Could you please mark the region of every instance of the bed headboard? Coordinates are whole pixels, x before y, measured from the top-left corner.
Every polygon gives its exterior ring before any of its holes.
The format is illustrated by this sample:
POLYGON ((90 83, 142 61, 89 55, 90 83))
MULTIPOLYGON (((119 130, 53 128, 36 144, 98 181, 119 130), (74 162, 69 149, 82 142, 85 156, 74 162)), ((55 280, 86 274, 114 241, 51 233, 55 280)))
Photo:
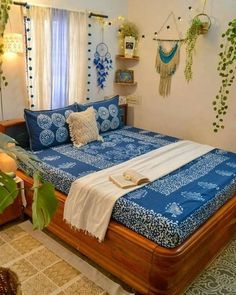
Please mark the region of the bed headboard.
POLYGON ((0 121, 0 132, 4 133, 15 139, 21 147, 26 148, 30 147, 29 146, 29 138, 26 126, 25 120, 23 119, 14 119, 10 120, 0 121))

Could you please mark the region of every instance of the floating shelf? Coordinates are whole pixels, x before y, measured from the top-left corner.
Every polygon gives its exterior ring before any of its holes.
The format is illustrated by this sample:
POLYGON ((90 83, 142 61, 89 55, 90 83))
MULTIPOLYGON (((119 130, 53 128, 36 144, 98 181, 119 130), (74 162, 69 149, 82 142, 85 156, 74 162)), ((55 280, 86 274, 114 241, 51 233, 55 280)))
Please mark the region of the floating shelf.
POLYGON ((129 83, 115 82, 113 82, 117 85, 124 86, 133 86, 137 85, 137 82, 129 83))
POLYGON ((127 57, 126 57, 123 55, 117 55, 116 58, 122 60, 134 60, 138 61, 139 60, 139 56, 127 57))

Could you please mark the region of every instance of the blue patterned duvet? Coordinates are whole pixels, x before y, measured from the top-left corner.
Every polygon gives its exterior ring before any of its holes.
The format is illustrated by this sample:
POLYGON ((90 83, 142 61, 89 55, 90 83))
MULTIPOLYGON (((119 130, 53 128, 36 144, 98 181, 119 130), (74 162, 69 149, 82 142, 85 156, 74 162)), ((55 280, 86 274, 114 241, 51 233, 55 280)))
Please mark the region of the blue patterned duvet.
MULTIPOLYGON (((236 154, 217 149, 197 159, 166 176, 128 194, 118 200, 113 210, 112 218, 136 232, 165 247, 172 248, 178 246, 219 208, 229 199, 236 194, 236 154)), ((67 194, 71 184, 75 179, 120 163, 176 141, 179 139, 127 126, 121 129, 103 134, 104 142, 94 142, 78 149, 69 144, 59 146, 36 152, 34 153, 43 161, 42 165, 45 172, 44 177, 55 185, 57 189, 67 194)))

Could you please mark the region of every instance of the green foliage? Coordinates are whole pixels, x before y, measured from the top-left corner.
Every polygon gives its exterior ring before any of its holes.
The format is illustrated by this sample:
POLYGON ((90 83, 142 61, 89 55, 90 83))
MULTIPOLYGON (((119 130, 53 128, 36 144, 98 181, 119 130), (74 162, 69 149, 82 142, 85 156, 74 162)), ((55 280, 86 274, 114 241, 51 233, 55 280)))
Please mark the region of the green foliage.
MULTIPOLYGON (((33 155, 30 154, 20 147, 13 145, 15 143, 15 140, 4 134, 0 133, 0 152, 4 152, 17 161, 21 162, 28 167, 29 171, 34 171, 33 175, 34 183, 32 188, 34 192, 33 197, 32 212, 32 216, 34 228, 41 229, 48 225, 56 210, 57 206, 57 201, 52 184, 45 182, 41 179, 40 173, 42 173, 41 167, 39 164, 40 161, 33 155)), ((15 181, 10 177, 0 171, 0 213, 4 211, 14 200, 18 194, 19 190, 16 186, 15 181)), ((28 171, 24 171, 27 173, 28 171)))
POLYGON ((197 39, 200 33, 200 31, 202 24, 201 20, 197 17, 193 18, 190 28, 187 31, 186 37, 184 43, 185 41, 186 47, 186 63, 184 73, 186 81, 189 82, 192 78, 192 70, 193 58, 193 54, 197 39))
POLYGON ((32 205, 32 216, 34 228, 39 229, 41 230, 49 224, 57 208, 57 201, 55 197, 54 196, 54 189, 52 185, 50 183, 46 182, 40 182, 40 174, 36 172, 35 174, 34 172, 34 186, 33 184, 34 195, 33 197, 34 201, 32 205))
POLYGON ((221 51, 219 54, 219 61, 217 69, 221 78, 221 83, 218 94, 216 96, 213 102, 213 109, 216 113, 215 118, 217 119, 213 123, 214 132, 218 132, 219 130, 224 129, 223 120, 224 122, 224 117, 227 113, 228 107, 228 97, 230 90, 230 88, 233 83, 235 78, 236 64, 236 19, 235 19, 229 23, 226 32, 222 34, 223 41, 221 45, 220 44, 221 51))
POLYGON ((122 24, 119 29, 120 35, 120 36, 123 40, 126 36, 131 36, 135 38, 137 41, 139 38, 139 31, 136 25, 130 22, 126 22, 122 24))
POLYGON ((3 39, 4 33, 9 17, 9 12, 11 7, 12 1, 13 0, 1 0, 0 11, 0 83, 0 89, 3 81, 3 85, 7 87, 8 83, 5 76, 4 76, 2 68, 3 61, 2 57, 4 53, 4 46, 3 39))
POLYGON ((18 191, 16 183, 12 178, 12 177, 9 176, 0 171, 0 197, 1 195, 0 202, 0 214, 2 214, 5 209, 14 202, 14 200, 17 196, 18 195, 18 191))

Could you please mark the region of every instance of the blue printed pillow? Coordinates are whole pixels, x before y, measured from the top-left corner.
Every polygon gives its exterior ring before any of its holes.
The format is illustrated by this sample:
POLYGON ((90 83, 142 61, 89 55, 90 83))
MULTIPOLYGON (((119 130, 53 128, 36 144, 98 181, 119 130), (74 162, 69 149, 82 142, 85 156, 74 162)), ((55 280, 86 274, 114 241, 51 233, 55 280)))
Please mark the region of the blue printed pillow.
POLYGON ((26 122, 27 129, 28 129, 30 145, 31 150, 38 150, 63 144, 68 143, 70 140, 68 125, 66 122, 67 117, 73 112, 78 111, 77 104, 74 104, 63 108, 52 110, 33 111, 26 109, 24 111, 24 115, 26 122))
POLYGON ((101 133, 108 131, 117 129, 121 127, 120 115, 119 102, 119 96, 116 96, 112 98, 107 100, 99 101, 82 105, 83 104, 78 104, 78 107, 80 111, 85 111, 88 107, 92 106, 95 110, 96 115, 96 119, 99 131, 101 133))

